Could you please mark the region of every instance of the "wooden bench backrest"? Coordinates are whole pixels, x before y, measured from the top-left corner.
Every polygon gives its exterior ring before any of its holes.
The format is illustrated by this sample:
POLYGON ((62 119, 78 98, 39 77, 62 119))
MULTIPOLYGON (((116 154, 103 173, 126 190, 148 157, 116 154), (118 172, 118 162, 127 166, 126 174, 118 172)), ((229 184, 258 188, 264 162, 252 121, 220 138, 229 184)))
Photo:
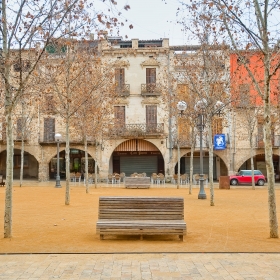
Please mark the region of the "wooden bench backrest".
POLYGON ((119 197, 114 196, 110 197, 99 197, 99 219, 127 220, 184 220, 184 199, 181 197, 119 197))

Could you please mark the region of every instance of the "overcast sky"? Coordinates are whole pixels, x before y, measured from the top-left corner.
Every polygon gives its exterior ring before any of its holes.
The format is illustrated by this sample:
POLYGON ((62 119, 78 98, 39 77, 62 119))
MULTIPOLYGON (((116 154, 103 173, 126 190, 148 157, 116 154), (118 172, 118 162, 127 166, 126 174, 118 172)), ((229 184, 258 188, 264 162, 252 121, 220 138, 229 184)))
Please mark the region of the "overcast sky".
POLYGON ((176 23, 177 19, 176 15, 176 11, 178 7, 178 0, 168 0, 168 3, 165 4, 165 2, 161 0, 116 0, 117 4, 117 8, 122 11, 121 20, 126 20, 133 25, 133 29, 129 29, 128 25, 120 30, 120 35, 125 39, 125 35, 128 36, 127 40, 133 39, 137 38, 141 40, 153 39, 168 38, 170 39, 170 45, 180 45, 188 43, 184 34, 181 30, 183 27, 176 23), (130 6, 130 10, 126 11, 122 9, 126 4, 130 6))

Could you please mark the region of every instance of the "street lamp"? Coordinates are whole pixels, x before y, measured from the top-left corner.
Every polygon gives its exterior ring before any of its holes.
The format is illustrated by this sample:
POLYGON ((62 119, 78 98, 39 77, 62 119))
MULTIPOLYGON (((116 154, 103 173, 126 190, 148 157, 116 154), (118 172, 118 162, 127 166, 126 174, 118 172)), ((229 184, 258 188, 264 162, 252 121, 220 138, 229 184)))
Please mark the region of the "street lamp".
MULTIPOLYGON (((179 135, 179 126, 177 126, 177 150, 178 158, 177 171, 178 169, 177 176, 177 187, 179 190, 180 180, 180 168, 181 170, 180 161, 180 152, 179 135)), ((180 112, 181 117, 184 111, 185 111, 187 107, 187 103, 184 101, 179 101, 177 105, 177 108, 180 112)))
POLYGON ((56 183, 55 187, 57 188, 61 188, 60 179, 60 173, 59 158, 59 143, 61 139, 61 134, 57 133, 55 135, 55 140, 57 143, 57 168, 56 183))
POLYGON ((207 100, 205 99, 200 99, 196 104, 194 108, 198 113, 198 124, 197 126, 199 130, 200 136, 200 179, 199 177, 200 187, 198 197, 198 199, 206 199, 206 195, 204 187, 204 183, 203 164, 203 160, 202 141, 202 133, 204 129, 204 117, 205 109, 207 105, 207 100))

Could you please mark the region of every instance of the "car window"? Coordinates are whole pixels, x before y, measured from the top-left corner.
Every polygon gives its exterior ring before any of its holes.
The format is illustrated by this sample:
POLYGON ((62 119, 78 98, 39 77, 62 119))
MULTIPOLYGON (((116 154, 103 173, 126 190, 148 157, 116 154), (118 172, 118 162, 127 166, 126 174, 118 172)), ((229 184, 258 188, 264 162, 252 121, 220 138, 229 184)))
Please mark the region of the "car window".
POLYGON ((244 171, 244 174, 242 175, 247 175, 245 176, 251 175, 251 171, 244 171))
POLYGON ((254 173, 256 175, 262 175, 262 174, 259 170, 255 170, 254 173))

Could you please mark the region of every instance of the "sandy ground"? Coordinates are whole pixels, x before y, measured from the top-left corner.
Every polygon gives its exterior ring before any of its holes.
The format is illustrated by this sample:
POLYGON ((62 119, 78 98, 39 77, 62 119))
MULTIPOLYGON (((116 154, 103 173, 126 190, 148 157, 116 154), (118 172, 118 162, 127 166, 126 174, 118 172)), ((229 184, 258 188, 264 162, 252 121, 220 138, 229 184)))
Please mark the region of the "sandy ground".
MULTIPOLYGON (((187 188, 178 189, 173 185, 167 185, 163 188, 153 187, 149 189, 126 189, 122 186, 113 188, 106 185, 99 185, 96 189, 91 185, 90 193, 86 194, 83 184, 71 185, 69 206, 64 205, 65 197, 65 182, 62 183, 62 188, 54 188, 55 182, 45 183, 30 182, 26 181, 21 189, 16 181, 13 190, 13 237, 9 239, 3 238, 5 188, 0 188, 0 253, 109 253, 132 252, 280 252, 280 239, 269 239, 269 231, 267 193, 266 187, 259 188, 252 190, 250 186, 232 188, 228 190, 215 189, 215 206, 209 206, 209 189, 206 187, 207 199, 201 200, 197 198, 198 188, 193 188, 193 194, 189 196, 187 188), (98 213, 98 202, 99 196, 112 196, 177 196, 184 197, 185 207, 185 220, 187 224, 187 234, 182 242, 175 236, 144 236, 144 240, 140 241, 138 236, 109 236, 101 241, 95 230, 98 213)), ((280 186, 276 188, 278 224, 280 220, 280 186)))

